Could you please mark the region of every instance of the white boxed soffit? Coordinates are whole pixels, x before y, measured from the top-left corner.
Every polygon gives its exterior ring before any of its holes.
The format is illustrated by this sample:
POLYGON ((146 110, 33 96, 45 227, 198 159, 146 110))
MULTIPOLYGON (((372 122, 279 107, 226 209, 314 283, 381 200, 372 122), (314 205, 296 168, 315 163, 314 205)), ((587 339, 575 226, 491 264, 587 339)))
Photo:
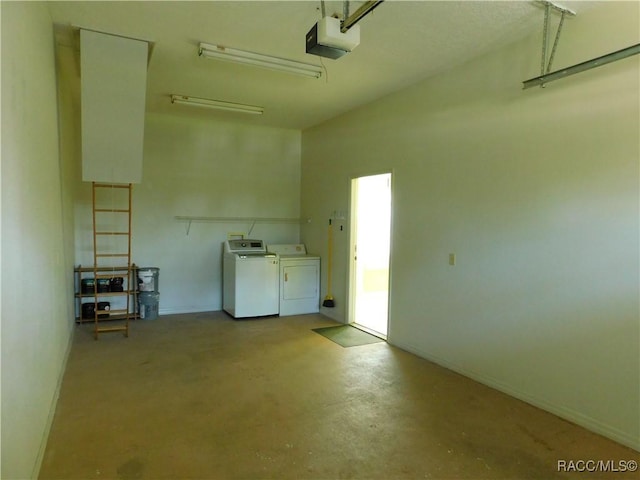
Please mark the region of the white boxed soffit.
POLYGON ((141 183, 142 169, 148 52, 149 42, 81 29, 80 33, 81 83, 82 171, 82 180, 112 183, 141 183))

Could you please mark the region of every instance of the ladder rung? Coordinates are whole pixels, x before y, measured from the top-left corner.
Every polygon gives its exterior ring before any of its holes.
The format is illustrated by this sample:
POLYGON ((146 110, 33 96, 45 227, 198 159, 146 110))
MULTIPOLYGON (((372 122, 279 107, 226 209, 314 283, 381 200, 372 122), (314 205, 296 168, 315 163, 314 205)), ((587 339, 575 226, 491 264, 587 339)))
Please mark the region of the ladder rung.
POLYGON ((133 264, 129 267, 125 265, 116 266, 106 265, 86 267, 76 267, 74 271, 81 272, 93 272, 96 270, 100 272, 101 271, 111 272, 116 271, 127 271, 129 268, 134 269, 135 269, 133 264))
POLYGON ((105 213, 129 213, 129 210, 127 209, 114 209, 100 208, 96 208, 95 211, 96 213, 100 212, 105 213))
POLYGON ((106 231, 102 232, 96 232, 96 235, 129 235, 129 232, 113 232, 106 231))
POLYGON ((95 188, 120 188, 129 189, 131 186, 128 184, 103 184, 95 183, 93 184, 95 188))
POLYGON ((109 332, 124 331, 128 330, 128 326, 114 326, 110 327, 101 327, 96 329, 96 333, 109 332))
POLYGON ((117 271, 107 274, 99 274, 95 275, 96 278, 109 279, 116 277, 121 277, 125 276, 128 272, 129 271, 122 270, 123 273, 117 273, 117 271))
POLYGON ((127 257, 130 255, 128 254, 95 254, 96 257, 127 257))
POLYGON ((128 311, 125 309, 111 309, 109 310, 98 310, 95 312, 99 315, 103 314, 120 315, 125 315, 128 311))

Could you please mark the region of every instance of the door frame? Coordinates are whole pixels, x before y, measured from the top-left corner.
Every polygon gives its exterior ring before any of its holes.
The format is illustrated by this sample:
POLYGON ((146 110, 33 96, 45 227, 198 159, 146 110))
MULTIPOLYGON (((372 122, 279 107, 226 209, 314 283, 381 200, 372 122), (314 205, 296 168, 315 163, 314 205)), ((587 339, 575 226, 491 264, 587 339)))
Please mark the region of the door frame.
POLYGON ((391 321, 392 291, 392 282, 393 272, 392 265, 393 261, 394 227, 394 192, 395 172, 393 168, 388 169, 377 170, 351 174, 349 178, 349 229, 348 242, 347 295, 347 324, 354 325, 355 321, 356 272, 355 259, 356 223, 355 209, 357 202, 357 189, 355 180, 362 177, 390 174, 390 195, 391 199, 389 225, 390 230, 389 247, 389 265, 387 316, 387 333, 384 340, 390 339, 392 328, 391 321))

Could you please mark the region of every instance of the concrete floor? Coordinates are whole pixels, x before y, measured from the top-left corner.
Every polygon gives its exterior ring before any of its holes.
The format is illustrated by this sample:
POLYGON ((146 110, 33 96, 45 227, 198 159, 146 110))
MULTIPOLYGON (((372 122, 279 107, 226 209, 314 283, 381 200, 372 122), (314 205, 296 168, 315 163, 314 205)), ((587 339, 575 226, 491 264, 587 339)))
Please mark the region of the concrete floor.
POLYGON ((104 334, 94 342, 90 325, 78 325, 39 478, 48 479, 472 479, 638 478, 637 473, 558 473, 558 460, 638 460, 640 454, 517 400, 384 343, 344 348, 310 330, 336 323, 319 315, 235 321, 222 312, 165 316, 155 320, 133 322, 128 340, 119 333, 104 334))

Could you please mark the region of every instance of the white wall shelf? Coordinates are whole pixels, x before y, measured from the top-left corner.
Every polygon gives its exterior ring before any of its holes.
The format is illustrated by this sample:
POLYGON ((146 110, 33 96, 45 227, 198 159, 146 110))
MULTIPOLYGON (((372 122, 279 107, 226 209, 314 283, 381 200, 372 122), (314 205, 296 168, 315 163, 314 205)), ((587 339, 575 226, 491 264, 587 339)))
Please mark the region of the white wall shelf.
POLYGON ((256 223, 281 224, 296 224, 311 221, 306 219, 296 218, 270 217, 221 217, 189 216, 174 216, 175 220, 186 222, 186 235, 189 235, 190 229, 193 222, 202 223, 243 223, 252 225, 251 226, 248 233, 249 235, 256 223))

